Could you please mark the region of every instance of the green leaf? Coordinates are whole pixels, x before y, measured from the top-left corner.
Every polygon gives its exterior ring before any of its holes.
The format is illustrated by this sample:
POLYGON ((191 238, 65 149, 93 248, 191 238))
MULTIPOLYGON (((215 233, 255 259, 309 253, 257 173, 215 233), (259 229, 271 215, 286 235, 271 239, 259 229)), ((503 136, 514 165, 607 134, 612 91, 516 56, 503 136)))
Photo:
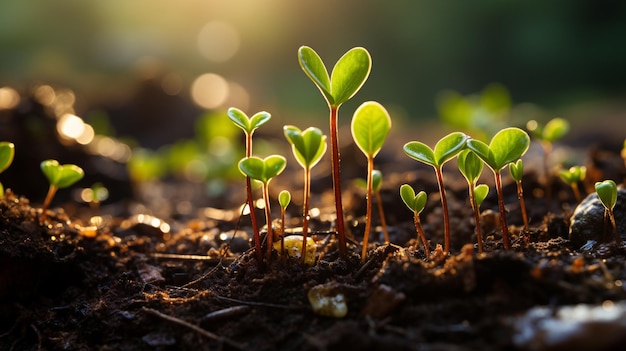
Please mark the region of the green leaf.
POLYGON ((309 169, 316 165, 322 158, 327 148, 326 137, 319 128, 310 127, 303 131, 296 127, 291 125, 288 125, 283 127, 284 134, 289 143, 291 144, 293 153, 298 163, 305 169, 309 169))
POLYGON ((547 123, 543 129, 542 136, 543 140, 550 142, 553 142, 560 139, 566 135, 569 130, 569 122, 562 118, 554 118, 547 123))
POLYGON ((323 62, 317 53, 312 48, 305 46, 301 46, 298 51, 298 57, 300 65, 306 75, 310 78, 323 94, 329 105, 333 105, 335 101, 331 92, 330 78, 327 70, 323 62))
POLYGON ((334 104, 338 106, 353 97, 366 81, 369 75, 371 68, 371 58, 369 52, 365 49, 361 47, 356 47, 345 53, 338 61, 334 67, 331 76, 331 90, 334 100, 334 104))
POLYGON ((45 160, 40 165, 42 171, 50 183, 60 189, 68 187, 72 185, 84 177, 84 171, 78 166, 71 164, 60 165, 57 160, 45 160))
POLYGON ((424 191, 420 191, 420 192, 416 194, 411 186, 407 184, 403 184, 400 188, 401 197, 406 206, 412 211, 420 214, 425 207, 427 200, 427 195, 424 191))
POLYGON ((269 183, 270 180, 281 173, 285 169, 286 163, 286 159, 279 155, 272 155, 262 159, 255 156, 243 158, 239 163, 239 168, 243 174, 248 176, 252 179, 258 180, 265 184, 269 183))
POLYGON ((468 183, 472 185, 476 183, 481 174, 484 167, 483 161, 472 151, 466 149, 459 154, 457 159, 458 163, 458 167, 462 174, 467 179, 468 183))
POLYGON ((496 170, 495 159, 494 161, 494 156, 488 145, 481 141, 477 139, 469 139, 466 143, 468 148, 473 152, 481 159, 482 159, 485 164, 493 170, 496 170))
POLYGON ((481 185, 477 185, 474 189, 474 198, 477 205, 480 206, 489 193, 489 187, 485 184, 479 184, 481 185))
POLYGON ((414 141, 406 143, 403 149, 408 156, 419 161, 430 165, 436 168, 441 168, 443 164, 455 156, 462 151, 469 137, 463 133, 459 132, 455 132, 443 137, 435 146, 434 151, 424 144, 420 142, 414 141))
POLYGON ((617 187, 616 183, 612 180, 607 180, 595 183, 595 188, 598 196, 604 205, 608 209, 613 209, 616 203, 617 197, 617 187))
POLYGON ((530 144, 530 138, 526 132, 518 128, 513 127, 503 129, 495 134, 488 146, 479 140, 473 139, 468 139, 467 144, 468 148, 476 153, 494 172, 498 172, 504 167, 510 163, 514 162, 526 153, 530 144))
POLYGON ((15 150, 14 144, 10 142, 0 142, 0 173, 6 170, 11 164, 14 158, 15 150))
POLYGON ((236 108, 232 107, 228 109, 227 114, 229 118, 234 124, 243 129, 245 133, 249 135, 253 133, 255 129, 266 123, 272 116, 268 113, 263 111, 257 113, 250 118, 242 111, 236 108))
POLYGON ((285 190, 284 190, 280 192, 278 196, 278 201, 282 209, 283 209, 287 208, 291 200, 291 195, 289 191, 285 190))
POLYGON ((509 170, 511 174, 511 175, 516 182, 521 182, 523 177, 523 161, 520 159, 516 160, 518 161, 509 164, 509 170))
POLYGON ((559 176, 565 183, 570 184, 577 183, 583 180, 586 176, 586 166, 573 166, 567 170, 563 170, 559 171, 559 176))
POLYGON ((412 141, 405 144, 403 148, 404 152, 410 157, 416 160, 429 165, 436 167, 436 162, 434 154, 431 148, 423 143, 416 141, 412 141))
POLYGON ((351 125, 351 129, 354 141, 364 154, 369 157, 375 157, 381 149, 391 127, 391 119, 385 108, 379 103, 373 101, 369 101, 360 105, 354 113, 351 125))
POLYGON ((373 170, 372 175, 372 188, 374 192, 376 192, 380 190, 382 186, 382 172, 379 170, 373 170))

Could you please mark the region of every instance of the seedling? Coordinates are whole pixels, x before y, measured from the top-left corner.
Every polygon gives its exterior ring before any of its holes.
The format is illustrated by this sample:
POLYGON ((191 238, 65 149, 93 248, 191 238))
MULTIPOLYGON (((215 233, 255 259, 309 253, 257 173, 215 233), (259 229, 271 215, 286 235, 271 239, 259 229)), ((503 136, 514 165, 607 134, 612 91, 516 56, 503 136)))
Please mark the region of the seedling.
POLYGON ((304 185, 303 208, 303 218, 302 233, 303 237, 302 246, 302 261, 306 262, 306 249, 308 232, 309 214, 309 207, 311 180, 311 168, 317 164, 324 154, 327 148, 326 141, 326 137, 319 128, 310 127, 303 131, 294 126, 288 125, 283 128, 285 136, 291 145, 294 156, 299 164, 304 168, 304 185))
POLYGON ((367 248, 371 226, 371 216, 373 185, 374 157, 378 154, 382 147, 391 127, 391 120, 389 115, 385 108, 380 104, 374 101, 370 101, 364 103, 358 107, 353 116, 351 128, 354 141, 367 158, 368 163, 367 174, 367 192, 366 223, 363 241, 362 256, 362 261, 365 262, 367 254, 367 248))
POLYGON ((619 245, 621 241, 619 234, 617 231, 616 223, 613 211, 615 205, 617 200, 617 194, 618 192, 616 183, 612 180, 607 180, 595 183, 595 188, 598 196, 605 208, 605 218, 608 216, 610 220, 615 238, 615 242, 619 245))
POLYGON ((42 212, 39 220, 44 220, 46 217, 46 212, 50 205, 54 196, 58 189, 66 188, 72 185, 82 179, 84 175, 82 168, 72 164, 67 164, 61 165, 57 160, 46 160, 40 163, 40 167, 50 184, 49 188, 42 207, 42 212))
POLYGON ((548 200, 550 201, 552 197, 551 175, 549 169, 549 156, 552 151, 553 145, 554 142, 564 137, 569 130, 569 122, 562 118, 554 118, 548 122, 543 126, 532 120, 527 123, 527 128, 540 142, 544 152, 543 163, 545 182, 548 200))
POLYGON ((480 223, 480 213, 479 206, 488 194, 489 188, 483 184, 477 186, 476 184, 481 174, 485 164, 482 161, 475 153, 470 150, 463 150, 458 156, 457 160, 459 169, 467 181, 468 185, 469 196, 470 204, 473 210, 475 219, 475 231, 477 236, 477 240, 479 253, 483 253, 483 242, 480 223))
POLYGON ((493 171, 498 198, 498 202, 499 206, 504 248, 510 250, 510 243, 508 230, 506 222, 501 180, 501 170, 510 163, 515 162, 523 156, 529 148, 530 142, 530 138, 526 132, 518 128, 513 127, 503 129, 497 133, 493 137, 488 145, 481 141, 474 139, 467 140, 467 146, 471 150, 493 171))
MULTIPOLYGON (((272 116, 268 113, 263 111, 257 113, 250 118, 242 111, 236 108, 229 108, 227 114, 229 118, 233 123, 244 131, 246 138, 246 157, 252 157, 252 137, 255 130, 259 127, 267 122, 272 116)), ((255 248, 258 264, 262 263, 262 255, 259 228, 254 208, 254 200, 252 196, 252 188, 250 176, 246 176, 246 180, 247 202, 250 214, 251 224, 253 228, 253 233, 255 244, 255 248)))
POLYGON ((421 142, 413 141, 404 145, 404 152, 410 157, 416 160, 432 166, 435 170, 437 178, 444 218, 444 238, 445 242, 444 249, 446 253, 449 253, 450 247, 450 231, 448 209, 443 179, 443 175, 442 170, 443 164, 451 159, 463 150, 469 137, 463 133, 459 132, 454 132, 444 137, 436 143, 434 150, 421 142))
POLYGON ((323 62, 317 53, 311 47, 303 46, 298 49, 298 57, 300 65, 304 72, 316 85, 326 100, 330 111, 330 127, 332 174, 337 220, 336 224, 340 256, 346 258, 346 246, 345 229, 341 196, 340 169, 337 120, 339 107, 355 95, 362 86, 368 77, 371 69, 371 58, 367 50, 361 47, 355 47, 344 54, 336 63, 330 76, 323 62))
POLYGON ((421 240, 424 246, 426 257, 430 257, 430 252, 429 245, 422 227, 419 214, 423 211, 427 201, 427 195, 423 190, 416 194, 414 190, 411 186, 407 184, 403 184, 400 188, 400 194, 403 201, 408 208, 413 211, 414 217, 414 223, 418 236, 418 242, 421 240))
POLYGON ((267 240, 266 263, 269 265, 271 258, 273 243, 273 235, 270 204, 269 199, 269 185, 270 181, 284 170, 286 165, 286 159, 279 155, 271 155, 264 159, 254 156, 243 158, 239 163, 239 168, 247 177, 260 181, 263 185, 263 197, 265 205, 265 209, 267 229, 267 240))
POLYGON ((290 191, 284 190, 279 193, 278 200, 279 204, 281 208, 281 227, 280 240, 281 238, 280 245, 280 251, 281 257, 285 257, 285 253, 284 236, 286 226, 285 217, 286 208, 287 208, 291 200, 291 196, 290 191))
MULTIPOLYGON (((0 142, 0 173, 4 172, 11 164, 14 158, 15 150, 14 144, 10 142, 0 142)), ((0 197, 4 197, 4 186, 0 182, 0 197)))
MULTIPOLYGON (((372 173, 372 189, 377 205, 379 215, 384 236, 385 244, 389 244, 390 242, 382 201, 380 194, 380 190, 382 187, 382 174, 380 170, 375 169, 372 173)), ((367 190, 367 180, 365 179, 359 178, 355 180, 355 184, 363 189, 367 190)))
POLYGON ((578 185, 578 183, 584 180, 586 176, 586 166, 574 166, 566 170, 561 170, 559 173, 560 178, 567 184, 571 187, 577 201, 577 202, 581 202, 582 198, 578 185))
POLYGON ((517 161, 509 164, 509 170, 512 177, 516 181, 518 199, 520 203, 520 207, 521 209, 524 226, 524 230, 528 231, 529 227, 528 218, 524 199, 523 192, 522 182, 523 174, 523 162, 520 158, 517 161))

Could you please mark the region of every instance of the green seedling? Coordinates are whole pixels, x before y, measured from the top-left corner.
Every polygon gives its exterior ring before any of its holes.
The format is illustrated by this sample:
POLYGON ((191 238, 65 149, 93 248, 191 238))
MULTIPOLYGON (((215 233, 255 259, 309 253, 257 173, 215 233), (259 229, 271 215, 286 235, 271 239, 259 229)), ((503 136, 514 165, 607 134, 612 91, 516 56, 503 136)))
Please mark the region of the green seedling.
POLYGON ((50 184, 49 188, 42 207, 42 212, 40 218, 42 220, 46 218, 46 212, 50 205, 54 196, 58 189, 66 188, 72 185, 82 179, 84 175, 82 168, 72 164, 67 164, 61 165, 57 160, 46 160, 40 163, 40 167, 50 184))
POLYGON ((291 145, 294 156, 299 164, 304 168, 304 173, 303 219, 302 232, 303 237, 302 248, 302 261, 306 262, 306 249, 308 233, 310 192, 311 182, 311 168, 315 166, 322 158, 327 148, 326 137, 319 128, 311 127, 303 131, 294 126, 288 125, 283 128, 285 137, 291 145))
POLYGON ((553 145, 554 142, 563 138, 568 133, 570 126, 568 121, 562 118, 554 118, 546 123, 544 127, 534 120, 529 121, 527 124, 527 128, 532 134, 536 138, 540 141, 544 152, 543 163, 545 182, 548 201, 551 201, 552 195, 552 188, 551 183, 552 175, 549 169, 549 156, 552 151, 553 145))
POLYGON ((86 188, 81 191, 81 199, 86 202, 89 203, 90 207, 97 210, 101 202, 106 200, 109 196, 109 191, 102 183, 98 182, 93 184, 90 188, 86 188))
MULTIPOLYGON (((390 244, 389 234, 386 222, 382 200, 380 195, 380 191, 382 187, 382 171, 374 169, 372 173, 372 189, 374 197, 376 201, 379 215, 384 236, 385 244, 390 244)), ((365 179, 359 178, 355 180, 355 184, 367 191, 367 180, 365 179)))
POLYGON ((577 202, 581 202, 582 199, 578 184, 584 180, 586 176, 586 166, 574 166, 566 170, 562 170, 559 172, 559 176, 563 182, 567 184, 571 187, 577 201, 577 202))
POLYGON ((609 216, 608 217, 611 223, 613 232, 615 237, 616 244, 620 244, 621 240, 618 232, 617 231, 616 223, 613 210, 617 200, 617 194, 618 192, 616 183, 612 180, 606 180, 601 182, 596 182, 595 185, 596 192, 599 198, 603 204, 605 208, 605 217, 609 216))
MULTIPOLYGON (((257 113, 251 117, 249 117, 242 111, 236 108, 229 108, 227 114, 230 120, 237 126, 243 130, 246 138, 245 147, 246 145, 246 157, 252 157, 252 138, 254 131, 262 125, 269 121, 272 116, 268 113, 263 111, 257 113)), ((246 176, 246 182, 247 202, 250 214, 251 223, 253 228, 253 233, 255 244, 255 249, 259 265, 262 261, 262 255, 259 228, 254 208, 254 200, 252 194, 252 188, 250 176, 246 176)))
POLYGON ((506 250, 510 250, 510 243, 508 230, 506 222, 501 180, 501 170, 510 163, 515 162, 523 156, 529 148, 530 142, 530 138, 526 132, 518 128, 504 128, 493 137, 488 145, 481 141, 474 139, 467 140, 467 145, 469 149, 476 153, 483 161, 494 173, 495 183, 497 192, 504 247, 506 250))
POLYGON ((272 155, 263 159, 254 156, 243 158, 239 163, 239 168, 247 177, 260 181, 263 185, 263 197, 265 205, 265 209, 267 229, 267 241, 266 262, 269 266, 274 240, 272 227, 271 212, 269 198, 269 185, 270 181, 284 170, 286 165, 286 159, 279 155, 272 155))
POLYGON ((477 240, 479 253, 483 253, 483 242, 480 223, 480 213, 479 206, 487 195, 489 190, 488 186, 482 184, 477 186, 477 182, 484 168, 484 164, 480 158, 475 153, 470 150, 463 150, 458 156, 457 160, 459 169, 467 181, 468 185, 469 196, 470 204, 473 210, 475 219, 475 231, 477 236, 477 240))
POLYGON ((529 225, 527 213, 524 199, 522 183, 523 173, 523 162, 520 158, 517 161, 509 164, 509 170, 512 177, 516 181, 518 199, 520 204, 524 226, 524 230, 528 232, 529 225))
POLYGON ((373 186, 374 159, 381 149, 388 134, 391 127, 391 119, 385 108, 380 104, 374 101, 370 101, 364 103, 358 107, 353 116, 351 125, 351 129, 354 141, 367 158, 368 163, 367 174, 367 192, 366 223, 363 241, 362 256, 362 261, 365 262, 367 254, 367 248, 371 226, 371 217, 373 186))
POLYGON ((333 185, 337 218, 337 231, 340 257, 346 258, 346 246, 345 229, 341 196, 340 169, 337 120, 339 107, 355 95, 362 86, 368 77, 371 69, 371 58, 369 52, 361 47, 355 47, 344 54, 336 63, 330 76, 326 67, 317 53, 311 47, 303 46, 298 49, 298 57, 300 65, 304 72, 316 85, 326 100, 330 111, 330 128, 332 172, 333 185))
MULTIPOLYGON (((13 161, 15 153, 15 148, 13 143, 9 142, 0 142, 0 173, 4 172, 11 164, 13 161)), ((0 197, 4 197, 4 186, 0 182, 0 197)))
POLYGON ((286 208, 287 208, 291 201, 291 195, 288 190, 284 190, 279 193, 278 197, 278 201, 281 208, 281 226, 280 231, 281 229, 280 236, 280 251, 281 257, 285 258, 285 254, 284 235, 286 226, 285 217, 286 208))
POLYGON ((426 257, 430 257, 430 252, 429 245, 422 227, 420 219, 420 214, 425 207, 427 200, 427 195, 423 190, 416 194, 414 190, 411 186, 407 184, 403 184, 400 188, 400 194, 403 201, 408 208, 413 211, 414 217, 414 223, 418 236, 418 242, 421 240, 424 246, 426 257))
POLYGON ((436 143, 434 150, 421 142, 413 141, 404 145, 404 152, 410 157, 416 160, 432 166, 435 170, 437 178, 444 218, 444 238, 445 242, 444 249, 446 253, 449 253, 450 247, 450 231, 448 209, 445 190, 443 182, 443 177, 442 168, 445 162, 449 161, 463 150, 469 137, 463 133, 459 132, 454 132, 444 137, 436 143))

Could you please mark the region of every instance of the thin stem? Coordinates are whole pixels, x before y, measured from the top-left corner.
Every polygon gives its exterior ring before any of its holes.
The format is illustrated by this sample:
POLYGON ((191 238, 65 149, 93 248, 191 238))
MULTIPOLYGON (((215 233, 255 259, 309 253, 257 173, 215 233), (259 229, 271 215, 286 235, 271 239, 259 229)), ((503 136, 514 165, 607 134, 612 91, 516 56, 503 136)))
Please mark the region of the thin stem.
POLYGON ((570 184, 570 185, 574 193, 576 199, 579 204, 581 201, 581 194, 577 183, 575 182, 571 183, 570 184))
POLYGON ((505 250, 510 250, 510 243, 508 229, 506 222, 504 203, 502 191, 501 178, 500 171, 494 171, 495 181, 498 198, 498 201, 500 213, 500 218, 502 230, 503 242, 505 250))
POLYGON ((475 199, 474 185, 470 183, 469 190, 470 203, 474 212, 475 222, 475 232, 477 236, 478 249, 479 253, 483 253, 483 242, 480 224, 480 212, 479 207, 475 199))
POLYGON ((42 207, 42 212, 40 216, 40 220, 42 220, 46 218, 46 212, 50 205, 54 197, 56 192, 59 188, 51 184, 49 187, 48 191, 43 204, 42 207))
POLYGON ((362 251, 362 263, 365 263, 367 256, 367 251, 370 231, 371 229, 371 223, 372 201, 372 186, 373 160, 373 156, 368 156, 367 185, 367 192, 366 199, 367 203, 366 208, 366 223, 363 240, 362 251))
POLYGON ((330 134, 331 146, 332 176, 336 210, 338 243, 340 256, 345 259, 346 257, 346 243, 344 221, 342 202, 342 196, 340 180, 340 157, 338 143, 338 135, 337 124, 338 106, 330 106, 330 134))
POLYGON ((517 185, 517 189, 518 197, 520 204, 524 226, 524 230, 527 231, 529 230, 529 225, 525 202, 523 194, 523 190, 521 181, 516 181, 517 185))
POLYGON ((302 247, 301 249, 302 263, 306 263, 306 251, 308 231, 309 217, 309 210, 310 188, 310 168, 306 167, 304 169, 304 184, 303 217, 302 233, 303 239, 302 247))
MULTIPOLYGON (((260 235, 260 231, 257 220, 255 212, 254 200, 252 195, 252 191, 251 180, 249 176, 246 176, 247 199, 250 215, 251 223, 253 230, 253 235, 255 244, 255 248, 256 258, 259 265, 262 265, 262 253, 260 235)), ((246 133, 246 157, 252 157, 252 133, 246 133)))
POLYGON ((418 211, 414 211, 414 224, 418 234, 418 242, 421 240, 424 246, 425 253, 427 258, 431 257, 430 256, 430 250, 429 245, 422 227, 418 211))
POLYGON ((385 244, 389 244, 390 243, 389 234, 385 217, 382 201, 379 190, 378 192, 377 190, 374 194, 377 204, 378 211, 384 236, 385 244))
POLYGON ((285 213, 286 211, 284 207, 281 207, 281 225, 282 225, 280 238, 281 242, 281 246, 280 255, 282 260, 285 261, 285 257, 284 240, 286 224, 285 223, 285 213))
POLYGON ((443 177, 441 167, 435 169, 437 176, 438 185, 440 193, 441 202, 443 210, 444 222, 444 249, 446 254, 450 252, 450 230, 448 210, 447 202, 443 182, 443 177))
POLYGON ((266 242, 267 246, 266 257, 266 264, 269 266, 271 260, 273 245, 273 234, 271 214, 270 204, 269 197, 269 184, 264 182, 263 187, 263 196, 265 204, 265 209, 267 229, 267 238, 266 242))
POLYGON ((608 215, 611 222, 612 228, 614 235, 616 244, 619 245, 621 244, 621 239, 619 234, 617 230, 616 223, 613 211, 612 209, 607 209, 608 215))

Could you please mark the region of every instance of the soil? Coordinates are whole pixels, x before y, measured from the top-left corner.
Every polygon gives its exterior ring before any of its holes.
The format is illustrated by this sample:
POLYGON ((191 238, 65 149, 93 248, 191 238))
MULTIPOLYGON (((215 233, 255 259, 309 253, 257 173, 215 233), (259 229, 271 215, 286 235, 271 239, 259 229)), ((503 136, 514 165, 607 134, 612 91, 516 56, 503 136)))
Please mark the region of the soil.
MULTIPOLYGON (((447 189, 451 220, 452 248, 449 256, 436 247, 443 242, 441 213, 434 174, 427 166, 388 173, 381 193, 392 244, 384 245, 377 216, 366 263, 359 256, 364 224, 365 204, 363 190, 348 183, 344 188, 346 217, 350 236, 348 257, 339 259, 333 227, 334 211, 329 188, 314 187, 313 202, 321 211, 311 219, 312 237, 317 241, 319 257, 315 265, 306 267, 294 259, 281 260, 276 253, 270 266, 259 266, 248 239, 252 232, 248 217, 239 214, 243 183, 231 185, 235 199, 223 199, 224 206, 199 208, 158 218, 148 214, 133 214, 127 209, 138 204, 119 200, 117 210, 70 206, 53 208, 43 220, 39 206, 8 190, 0 205, 0 349, 7 350, 359 350, 547 350, 616 349, 626 341, 623 308, 616 319, 592 317, 596 308, 611 312, 625 300, 626 248, 609 241, 577 248, 568 239, 570 217, 576 204, 569 188, 553 179, 551 200, 547 199, 540 177, 529 171, 523 182, 531 226, 526 232, 523 228, 514 184, 508 181, 504 190, 513 249, 503 250, 495 194, 491 194, 482 206, 482 228, 485 235, 485 253, 477 254, 472 210, 468 205, 464 180, 449 170, 447 189), (434 254, 428 259, 417 243, 411 214, 397 196, 399 185, 407 182, 432 194, 421 219, 434 254), (337 318, 314 312, 307 296, 313 289, 319 289, 337 306, 345 298, 347 315, 337 318), (558 317, 566 306, 583 306, 591 311, 586 319, 577 320, 558 317), (538 318, 544 307, 550 312, 538 318)), ((175 182, 158 182, 145 185, 144 193, 162 194, 159 199, 140 204, 146 210, 167 198, 171 209, 182 202, 173 195, 198 193, 198 185, 175 182)), ((624 178, 623 160, 611 149, 612 162, 598 161, 596 149, 589 158, 590 175, 624 178)), ((294 229, 300 224, 296 206, 291 206, 286 227, 294 229)), ((298 190, 298 180, 283 186, 298 190)))

